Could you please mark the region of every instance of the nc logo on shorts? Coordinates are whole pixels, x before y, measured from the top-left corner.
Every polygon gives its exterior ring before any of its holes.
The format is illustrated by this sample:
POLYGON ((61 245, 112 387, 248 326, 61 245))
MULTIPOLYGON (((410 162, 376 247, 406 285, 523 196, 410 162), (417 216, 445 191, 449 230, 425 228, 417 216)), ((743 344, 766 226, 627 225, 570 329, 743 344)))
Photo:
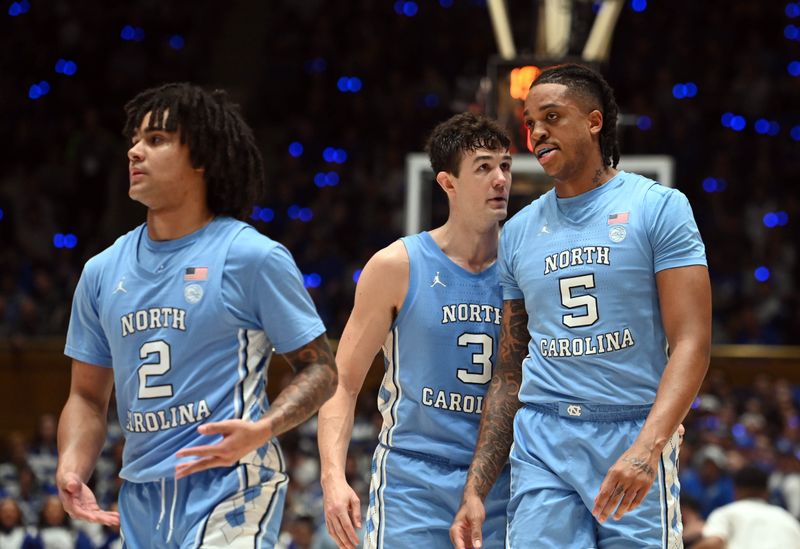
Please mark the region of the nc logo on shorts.
POLYGON ((202 298, 204 294, 203 288, 198 284, 190 284, 184 288, 184 296, 186 301, 191 304, 195 304, 199 302, 202 298))
POLYGON ((609 229, 609 236, 610 240, 616 243, 620 242, 625 239, 626 235, 626 230, 624 226, 620 225, 616 225, 609 229))
POLYGON ((580 416, 582 415, 582 411, 581 406, 577 405, 569 405, 566 409, 567 413, 571 416, 580 416))

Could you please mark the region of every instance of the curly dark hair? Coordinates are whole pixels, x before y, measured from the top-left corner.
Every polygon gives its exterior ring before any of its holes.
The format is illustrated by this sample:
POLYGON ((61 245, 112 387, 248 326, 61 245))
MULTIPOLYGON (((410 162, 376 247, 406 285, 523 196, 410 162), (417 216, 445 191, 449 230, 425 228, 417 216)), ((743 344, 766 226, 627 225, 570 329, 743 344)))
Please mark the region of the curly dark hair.
POLYGON ((588 101, 592 108, 600 111, 603 115, 603 125, 599 138, 601 155, 605 166, 617 167, 620 155, 617 131, 617 122, 619 111, 612 89, 605 79, 596 71, 583 65, 575 64, 565 64, 546 67, 531 85, 531 88, 538 85, 551 83, 564 85, 574 94, 584 101, 588 101))
POLYGON ((253 203, 264 194, 264 181, 263 160, 252 131, 240 114, 238 106, 231 102, 224 90, 207 91, 200 87, 189 83, 171 83, 143 91, 125 105, 126 122, 122 133, 131 140, 147 114, 151 113, 147 129, 179 132, 181 143, 187 144, 192 165, 196 168, 204 168, 204 177, 207 187, 207 204, 213 214, 230 216, 242 219, 250 214, 253 203))
POLYGON ((460 163, 465 153, 480 149, 508 151, 511 141, 506 132, 494 120, 468 112, 453 116, 435 127, 427 141, 425 149, 430 158, 431 165, 435 173, 443 171, 458 177, 459 173, 460 163))

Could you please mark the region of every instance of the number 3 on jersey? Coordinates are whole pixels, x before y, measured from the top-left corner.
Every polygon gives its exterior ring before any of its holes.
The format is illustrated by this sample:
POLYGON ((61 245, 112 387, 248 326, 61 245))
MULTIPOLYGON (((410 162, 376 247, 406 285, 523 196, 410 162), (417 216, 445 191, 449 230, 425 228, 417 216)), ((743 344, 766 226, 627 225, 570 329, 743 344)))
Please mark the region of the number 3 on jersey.
POLYGON ((139 385, 138 399, 145 399, 172 397, 173 389, 171 384, 148 386, 148 377, 161 376, 168 372, 171 367, 171 360, 170 347, 168 343, 162 340, 158 340, 144 343, 140 349, 140 358, 143 360, 153 355, 157 355, 158 362, 144 363, 138 369, 139 385))
POLYGON ((491 360, 493 352, 494 343, 493 339, 490 335, 483 333, 464 333, 459 336, 457 342, 459 347, 466 347, 470 345, 481 345, 481 351, 472 354, 472 363, 481 367, 480 373, 474 373, 462 368, 457 370, 457 376, 460 381, 470 384, 487 384, 491 379, 492 375, 493 365, 491 360))

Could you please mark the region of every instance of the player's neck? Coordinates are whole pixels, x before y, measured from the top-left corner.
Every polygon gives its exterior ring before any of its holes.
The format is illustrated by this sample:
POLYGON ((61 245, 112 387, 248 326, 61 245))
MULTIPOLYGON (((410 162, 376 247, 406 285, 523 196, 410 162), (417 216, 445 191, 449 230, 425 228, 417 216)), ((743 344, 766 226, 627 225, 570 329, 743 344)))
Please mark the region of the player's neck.
POLYGON ((579 172, 563 179, 555 178, 554 183, 556 189, 556 193, 559 198, 567 198, 577 196, 595 189, 601 186, 614 177, 618 172, 616 169, 603 165, 602 160, 597 162, 589 164, 579 172))
POLYGON ((159 241, 165 241, 177 239, 192 233, 204 227, 213 219, 214 215, 205 206, 201 208, 184 208, 155 210, 149 209, 147 215, 147 227, 149 239, 159 241))
POLYGON ((480 272, 491 266, 496 260, 497 256, 499 233, 499 226, 496 221, 484 228, 476 227, 474 223, 459 222, 451 217, 444 225, 429 232, 435 242, 450 259, 463 268, 471 272, 480 272))

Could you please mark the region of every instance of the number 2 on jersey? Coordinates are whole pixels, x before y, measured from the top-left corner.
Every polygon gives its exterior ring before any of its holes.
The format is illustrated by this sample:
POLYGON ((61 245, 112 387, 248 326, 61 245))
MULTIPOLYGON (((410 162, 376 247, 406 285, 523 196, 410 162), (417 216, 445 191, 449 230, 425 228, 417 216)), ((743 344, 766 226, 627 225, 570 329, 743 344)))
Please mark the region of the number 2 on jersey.
POLYGON ((171 367, 170 345, 163 340, 149 341, 140 347, 140 358, 144 360, 153 355, 157 355, 158 362, 141 364, 138 371, 139 383, 138 399, 163 398, 173 396, 173 389, 171 384, 158 385, 148 386, 148 377, 154 377, 163 375, 168 372, 171 367))
POLYGON ((490 382, 492 375, 493 365, 491 360, 493 352, 494 341, 490 335, 483 333, 464 333, 459 336, 457 342, 460 347, 466 347, 470 345, 481 345, 481 351, 472 354, 472 363, 482 367, 480 373, 474 373, 462 368, 457 370, 457 376, 460 381, 470 384, 484 384, 490 382))

